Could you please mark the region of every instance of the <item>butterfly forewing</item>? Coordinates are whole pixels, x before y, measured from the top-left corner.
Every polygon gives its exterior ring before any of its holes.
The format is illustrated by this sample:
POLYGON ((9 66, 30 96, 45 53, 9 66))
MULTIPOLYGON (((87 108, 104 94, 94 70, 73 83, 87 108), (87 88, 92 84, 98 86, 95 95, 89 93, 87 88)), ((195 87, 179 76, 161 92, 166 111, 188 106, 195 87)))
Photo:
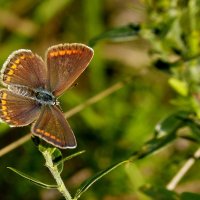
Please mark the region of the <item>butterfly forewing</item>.
POLYGON ((60 148, 75 148, 76 146, 76 141, 72 130, 64 117, 63 113, 55 105, 53 106, 49 106, 47 105, 42 107, 42 110, 40 115, 37 121, 33 124, 32 129, 32 133, 37 136, 56 146, 60 148))
POLYGON ((44 87, 46 83, 47 74, 47 70, 45 64, 41 58, 37 55, 32 53, 30 50, 21 49, 12 53, 4 64, 1 71, 1 78, 2 82, 5 86, 10 85, 20 85, 32 88, 44 87))
POLYGON ((93 56, 93 50, 85 45, 76 43, 71 43, 73 44, 62 44, 50 47, 47 51, 46 56, 46 60, 48 71, 48 88, 55 96, 59 96, 60 95, 68 88, 72 85, 72 84, 80 75, 86 68, 91 60, 93 56))
POLYGON ((37 102, 29 98, 19 95, 13 93, 13 92, 6 90, 0 90, 0 117, 3 121, 7 122, 10 126, 23 126, 27 125, 31 123, 35 120, 38 115, 40 110, 40 106, 37 103, 37 102))

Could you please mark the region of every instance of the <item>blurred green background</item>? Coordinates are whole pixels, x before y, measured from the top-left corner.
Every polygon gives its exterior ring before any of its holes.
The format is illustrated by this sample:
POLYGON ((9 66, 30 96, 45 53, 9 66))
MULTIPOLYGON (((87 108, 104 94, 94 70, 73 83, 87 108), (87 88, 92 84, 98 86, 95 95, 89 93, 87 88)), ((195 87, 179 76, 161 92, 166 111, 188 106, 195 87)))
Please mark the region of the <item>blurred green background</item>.
MULTIPOLYGON (((151 55, 149 51, 151 42, 139 37, 133 40, 127 36, 117 41, 100 41, 93 47, 95 54, 90 65, 77 81, 78 85, 66 92, 60 99, 62 108, 64 112, 82 103, 91 97, 130 76, 134 77, 123 88, 82 111, 69 119, 70 124, 76 135, 78 146, 75 150, 62 150, 63 155, 67 156, 77 151, 86 150, 84 154, 69 161, 65 165, 62 177, 72 194, 84 180, 99 171, 121 160, 128 158, 133 152, 141 147, 143 143, 152 137, 156 124, 175 110, 174 104, 170 104, 170 100, 175 96, 175 92, 168 85, 169 74, 160 71, 153 67, 151 55)), ((2 65, 12 51, 22 48, 30 49, 43 57, 47 48, 52 45, 62 43, 79 42, 87 44, 98 35, 115 27, 125 26, 131 23, 140 24, 149 20, 148 9, 145 1, 133 0, 28 0, 0 0, 0 64, 2 65)), ((118 168, 93 185, 80 199, 87 200, 144 200, 149 199, 137 189, 146 183, 165 186, 192 152, 194 146, 183 140, 179 140, 163 151, 139 161, 135 164, 128 164, 118 168)), ((20 170, 47 183, 54 183, 53 179, 44 165, 44 159, 31 140, 0 158, 0 200, 7 200, 54 200, 63 199, 57 191, 42 189, 28 182, 7 169, 6 167, 10 166, 20 170)), ((0 124, 0 148, 4 147, 29 132, 30 127, 16 128, 10 128, 4 124, 0 124)), ((198 162, 176 190, 183 191, 200 192, 199 175, 195 174, 199 168, 198 162)), ((165 3, 168 1, 159 1, 165 3)))

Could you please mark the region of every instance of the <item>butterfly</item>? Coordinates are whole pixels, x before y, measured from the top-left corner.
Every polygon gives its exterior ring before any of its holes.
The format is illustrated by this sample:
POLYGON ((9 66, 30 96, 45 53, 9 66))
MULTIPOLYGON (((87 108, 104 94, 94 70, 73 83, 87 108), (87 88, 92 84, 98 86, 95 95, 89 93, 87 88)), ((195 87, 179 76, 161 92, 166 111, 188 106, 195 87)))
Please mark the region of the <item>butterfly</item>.
POLYGON ((75 148, 77 145, 75 137, 73 132, 60 109, 59 104, 58 97, 64 93, 74 82, 86 68, 90 62, 94 54, 93 49, 83 44, 77 43, 67 43, 53 46, 47 49, 44 62, 41 57, 34 53, 30 50, 22 49, 15 51, 11 54, 3 65, 1 72, 1 82, 7 89, 0 89, 0 119, 5 122, 14 127, 19 127, 28 125, 32 123, 31 131, 33 135, 37 136, 49 143, 57 147, 65 149, 68 148, 75 148))

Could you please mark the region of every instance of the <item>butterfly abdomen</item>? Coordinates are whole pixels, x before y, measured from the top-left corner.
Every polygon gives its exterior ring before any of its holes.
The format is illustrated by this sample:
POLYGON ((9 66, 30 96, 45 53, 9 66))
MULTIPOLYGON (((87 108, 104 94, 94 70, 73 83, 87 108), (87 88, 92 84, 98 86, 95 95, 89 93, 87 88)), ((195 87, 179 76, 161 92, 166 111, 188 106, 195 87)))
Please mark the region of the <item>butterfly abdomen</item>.
POLYGON ((30 98, 30 99, 34 100, 41 105, 57 105, 58 103, 56 99, 51 92, 48 91, 42 88, 35 89, 31 89, 27 87, 19 85, 11 85, 10 87, 9 85, 9 90, 16 94, 26 97, 30 98))
POLYGON ((12 85, 8 86, 9 90, 16 94, 27 97, 31 97, 30 98, 33 96, 34 92, 35 91, 33 91, 27 87, 26 86, 16 85, 12 85))

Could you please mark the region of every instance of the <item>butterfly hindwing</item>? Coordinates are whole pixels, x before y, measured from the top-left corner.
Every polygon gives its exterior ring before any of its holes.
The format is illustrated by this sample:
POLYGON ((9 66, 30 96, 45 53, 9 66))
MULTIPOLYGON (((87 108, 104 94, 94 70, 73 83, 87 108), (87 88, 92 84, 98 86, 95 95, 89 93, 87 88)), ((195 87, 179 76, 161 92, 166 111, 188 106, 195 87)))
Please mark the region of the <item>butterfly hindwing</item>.
POLYGON ((0 118, 11 126, 25 126, 31 123, 35 120, 38 115, 40 111, 40 107, 35 100, 25 97, 21 95, 14 94, 14 93, 5 89, 1 89, 3 90, 0 90, 0 118))
POLYGON ((3 84, 3 85, 7 86, 8 85, 19 85, 24 86, 35 89, 36 88, 40 87, 44 87, 46 83, 47 73, 46 65, 45 64, 43 60, 37 54, 33 54, 30 50, 21 49, 16 51, 15 51, 9 56, 7 60, 4 64, 1 71, 1 80, 3 84))
POLYGON ((93 50, 85 45, 76 43, 71 43, 73 44, 62 44, 53 46, 48 49, 46 55, 46 60, 48 72, 48 88, 55 96, 59 96, 60 95, 68 88, 72 85, 72 84, 80 75, 86 68, 91 60, 93 56, 93 50))
POLYGON ((46 105, 42 107, 41 113, 39 117, 32 127, 32 133, 37 136, 54 145, 60 148, 75 148, 76 146, 76 140, 72 130, 71 129, 63 114, 60 110, 56 105, 51 106, 47 105, 46 105))

